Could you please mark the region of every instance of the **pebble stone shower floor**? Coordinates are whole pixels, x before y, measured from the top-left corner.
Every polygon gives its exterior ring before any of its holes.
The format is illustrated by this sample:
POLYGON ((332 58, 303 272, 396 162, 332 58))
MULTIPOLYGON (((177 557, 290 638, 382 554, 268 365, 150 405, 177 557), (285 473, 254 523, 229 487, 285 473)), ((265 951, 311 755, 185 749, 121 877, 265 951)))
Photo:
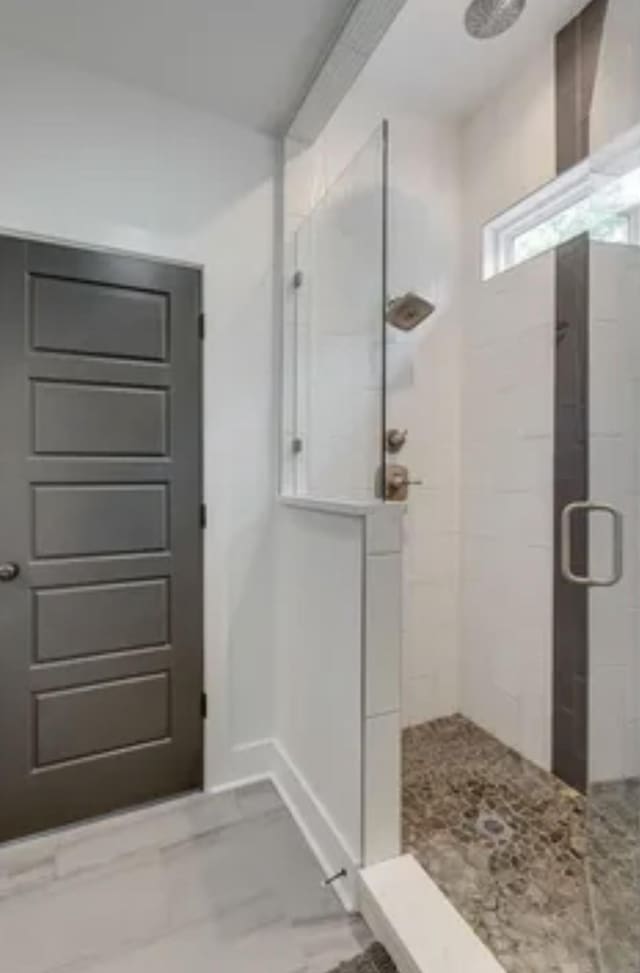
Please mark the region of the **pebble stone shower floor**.
POLYGON ((403 741, 403 850, 412 852, 504 967, 506 973, 638 973, 640 966, 640 781, 634 780, 597 787, 588 800, 548 773, 541 770, 459 715, 407 729, 403 741))
POLYGON ((373 944, 363 955, 342 964, 331 973, 397 973, 396 967, 382 946, 378 944, 373 944))

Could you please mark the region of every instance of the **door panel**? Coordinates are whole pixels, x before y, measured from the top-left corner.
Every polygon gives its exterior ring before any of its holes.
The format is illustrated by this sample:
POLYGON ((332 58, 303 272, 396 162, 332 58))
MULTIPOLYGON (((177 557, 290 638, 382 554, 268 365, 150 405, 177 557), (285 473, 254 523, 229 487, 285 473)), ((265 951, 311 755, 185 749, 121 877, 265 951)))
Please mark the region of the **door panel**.
POLYGON ((166 643, 169 638, 169 610, 168 579, 160 578, 146 581, 52 589, 34 590, 34 625, 35 661, 44 662, 133 649, 145 648, 166 643))
POLYGON ((0 840, 202 786, 202 602, 200 412, 200 274, 195 270, 144 260, 3 237, 0 242, 0 559, 20 566, 17 579, 0 585, 0 840))
POLYGON ((92 484, 85 486, 40 485, 33 488, 34 548, 37 557, 81 556, 131 553, 166 549, 168 537, 167 517, 168 511, 166 484, 116 484, 105 486, 92 484))
POLYGON ((137 744, 167 739, 170 732, 169 707, 169 677, 166 672, 123 680, 53 691, 36 695, 36 766, 40 767, 74 758, 98 754, 137 744), (119 718, 115 721, 113 713, 119 713, 119 718))
POLYGON ((114 287, 104 287, 73 280, 39 276, 34 274, 31 278, 31 331, 33 348, 79 354, 148 359, 162 361, 166 360, 167 340, 167 296, 114 287))
POLYGON ((143 456, 166 455, 168 443, 167 412, 167 391, 136 388, 37 382, 33 383, 34 394, 33 419, 36 454, 93 455, 125 454, 143 456))

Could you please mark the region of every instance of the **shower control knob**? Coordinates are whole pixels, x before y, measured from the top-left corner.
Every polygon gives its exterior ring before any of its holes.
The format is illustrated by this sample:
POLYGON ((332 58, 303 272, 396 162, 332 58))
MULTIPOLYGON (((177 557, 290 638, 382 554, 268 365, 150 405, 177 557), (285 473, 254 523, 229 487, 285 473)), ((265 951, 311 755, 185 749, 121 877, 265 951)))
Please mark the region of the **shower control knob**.
POLYGON ((388 452, 393 453, 398 453, 403 448, 407 441, 408 435, 408 430, 391 429, 387 432, 386 443, 388 452))
POLYGON ((20 570, 18 565, 14 563, 8 562, 9 563, 0 564, 0 582, 11 582, 17 578, 20 570))

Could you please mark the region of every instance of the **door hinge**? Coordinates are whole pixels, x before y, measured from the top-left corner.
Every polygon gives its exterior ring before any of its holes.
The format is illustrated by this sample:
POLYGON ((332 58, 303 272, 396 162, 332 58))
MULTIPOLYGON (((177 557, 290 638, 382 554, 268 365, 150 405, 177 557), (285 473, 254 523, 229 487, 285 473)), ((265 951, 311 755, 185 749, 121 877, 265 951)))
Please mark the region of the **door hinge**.
POLYGON ((200 525, 202 529, 206 529, 207 525, 207 505, 203 502, 200 506, 200 525))
POLYGON ((201 312, 198 317, 198 326, 199 336, 202 341, 205 337, 205 316, 204 312, 201 312))
POLYGON ((304 274, 302 270, 298 270, 294 273, 293 280, 293 285, 294 289, 298 290, 303 286, 304 282, 304 274))
POLYGON ((201 694, 201 701, 200 706, 202 720, 206 720, 208 717, 208 698, 207 693, 203 691, 201 694))

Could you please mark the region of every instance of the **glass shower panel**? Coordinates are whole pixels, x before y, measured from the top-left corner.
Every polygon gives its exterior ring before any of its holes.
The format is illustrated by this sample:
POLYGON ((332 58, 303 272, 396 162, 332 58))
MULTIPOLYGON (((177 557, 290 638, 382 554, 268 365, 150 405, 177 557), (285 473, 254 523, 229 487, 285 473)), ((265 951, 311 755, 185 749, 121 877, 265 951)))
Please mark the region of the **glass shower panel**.
POLYGON ((589 790, 586 864, 601 973, 626 973, 640 968, 640 408, 640 247, 591 242, 589 271, 589 496, 594 505, 589 514, 589 649, 588 754, 589 790))
POLYGON ((295 430, 292 446, 295 490, 298 495, 365 502, 376 497, 383 459, 384 334, 387 131, 385 124, 372 137, 303 223, 296 236, 296 312, 293 393, 295 430))

